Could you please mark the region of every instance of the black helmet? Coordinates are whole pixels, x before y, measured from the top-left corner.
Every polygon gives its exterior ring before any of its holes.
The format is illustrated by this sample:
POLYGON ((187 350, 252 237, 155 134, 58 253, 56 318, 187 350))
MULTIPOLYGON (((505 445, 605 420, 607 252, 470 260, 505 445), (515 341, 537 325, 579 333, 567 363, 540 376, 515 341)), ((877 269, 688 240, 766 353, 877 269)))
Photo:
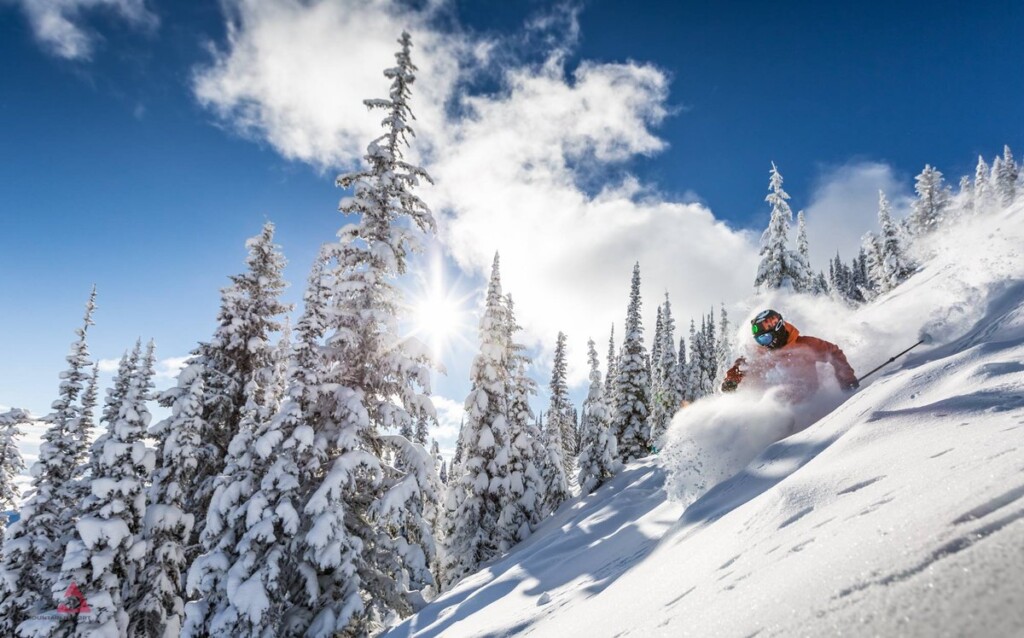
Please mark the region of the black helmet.
POLYGON ((751 322, 753 337, 758 344, 765 347, 774 349, 783 346, 788 340, 789 335, 784 322, 782 315, 774 310, 768 309, 759 313, 751 322))

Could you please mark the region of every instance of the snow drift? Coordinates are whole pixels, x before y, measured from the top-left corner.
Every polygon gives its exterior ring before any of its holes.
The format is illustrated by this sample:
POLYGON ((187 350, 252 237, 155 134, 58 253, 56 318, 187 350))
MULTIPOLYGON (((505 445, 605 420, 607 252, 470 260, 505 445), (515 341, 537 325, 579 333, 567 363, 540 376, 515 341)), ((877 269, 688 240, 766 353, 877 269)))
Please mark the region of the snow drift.
MULTIPOLYGON (((634 463, 597 492, 566 504, 528 540, 390 631, 387 636, 818 636, 823 635, 1024 636, 1024 254, 1024 204, 946 230, 924 248, 933 256, 919 273, 888 295, 853 312, 801 297, 784 300, 788 317, 806 333, 840 341, 856 369, 862 373, 915 342, 922 327, 937 338, 885 369, 828 415, 800 431, 799 417, 771 397, 704 400, 676 417, 662 455, 634 463), (841 324, 841 336, 829 331, 841 324)), ((768 298, 756 304, 784 305, 768 298)))

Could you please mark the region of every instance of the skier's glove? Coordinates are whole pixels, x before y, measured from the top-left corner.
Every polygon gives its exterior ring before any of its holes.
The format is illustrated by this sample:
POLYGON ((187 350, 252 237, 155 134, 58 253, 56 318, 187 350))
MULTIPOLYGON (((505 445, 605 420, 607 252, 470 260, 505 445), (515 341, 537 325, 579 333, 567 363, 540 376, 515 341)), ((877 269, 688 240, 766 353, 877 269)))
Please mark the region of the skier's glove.
POLYGON ((851 382, 846 384, 843 388, 846 392, 852 392, 859 389, 859 382, 855 379, 851 382))
POLYGON ((738 387, 738 382, 733 380, 725 380, 722 384, 721 388, 723 392, 731 392, 735 391, 738 387))

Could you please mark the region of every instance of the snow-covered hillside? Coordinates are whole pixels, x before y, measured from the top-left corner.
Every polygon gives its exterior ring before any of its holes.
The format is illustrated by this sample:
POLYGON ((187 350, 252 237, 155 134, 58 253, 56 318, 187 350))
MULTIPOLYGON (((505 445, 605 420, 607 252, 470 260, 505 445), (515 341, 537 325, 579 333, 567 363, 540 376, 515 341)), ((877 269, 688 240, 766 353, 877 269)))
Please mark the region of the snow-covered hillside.
MULTIPOLYGON (((936 339, 887 368, 830 414, 804 430, 770 445, 737 473, 702 493, 685 494, 686 455, 668 453, 633 464, 595 494, 568 503, 524 544, 460 584, 386 635, 391 636, 820 636, 825 635, 1024 636, 1024 254, 1024 206, 949 228, 929 248, 935 256, 907 284, 856 312, 820 309, 798 299, 772 301, 789 308, 805 332, 840 341, 861 373, 915 342, 923 329, 936 339), (666 478, 674 491, 682 500, 666 499, 666 478)), ((748 401, 753 407, 745 430, 719 430, 715 446, 745 445, 771 433, 754 398, 710 398, 678 414, 667 443, 670 451, 730 410, 724 401, 748 401)), ((719 422, 722 428, 739 428, 732 416, 719 422)))

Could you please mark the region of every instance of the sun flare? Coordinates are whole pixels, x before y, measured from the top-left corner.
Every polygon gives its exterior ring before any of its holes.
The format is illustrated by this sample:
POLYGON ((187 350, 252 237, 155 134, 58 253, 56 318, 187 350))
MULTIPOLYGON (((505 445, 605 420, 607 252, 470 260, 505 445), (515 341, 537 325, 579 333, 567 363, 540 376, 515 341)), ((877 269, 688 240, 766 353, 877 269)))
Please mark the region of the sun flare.
POLYGON ((432 346, 443 346, 458 332, 463 319, 463 311, 456 300, 444 294, 439 294, 435 292, 417 301, 414 310, 414 321, 415 329, 418 334, 423 335, 432 346))
POLYGON ((460 293, 457 285, 447 285, 444 280, 440 263, 435 263, 411 295, 409 304, 412 336, 417 338, 427 346, 435 359, 439 362, 454 349, 466 345, 470 331, 468 304, 473 295, 460 293))

